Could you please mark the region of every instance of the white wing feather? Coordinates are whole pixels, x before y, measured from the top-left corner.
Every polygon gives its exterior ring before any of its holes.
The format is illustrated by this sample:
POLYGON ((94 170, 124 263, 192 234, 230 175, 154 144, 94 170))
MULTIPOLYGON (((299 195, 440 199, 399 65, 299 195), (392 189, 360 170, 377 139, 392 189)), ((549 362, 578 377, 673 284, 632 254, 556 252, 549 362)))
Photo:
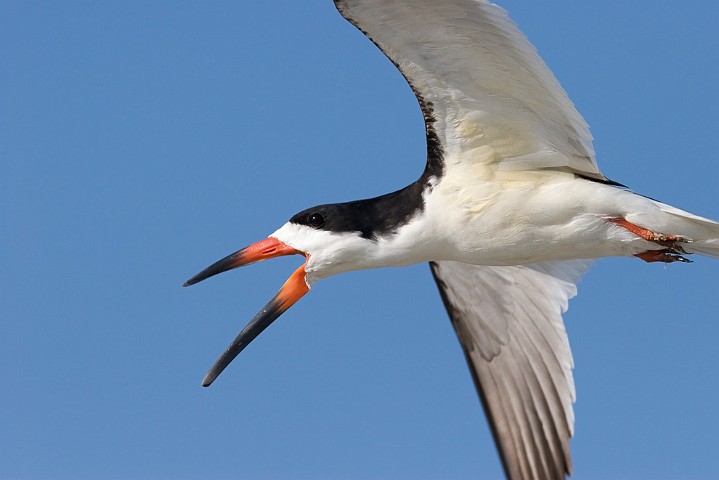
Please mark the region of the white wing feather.
POLYGON ((571 352, 561 316, 568 306, 568 300, 576 294, 576 283, 591 264, 587 259, 504 267, 478 266, 449 261, 430 262, 431 268, 448 312, 463 348, 488 417, 507 475, 511 479, 564 479, 564 473, 571 473, 569 441, 573 433, 574 416, 572 408, 575 392, 571 369, 573 365, 571 352))
POLYGON ((526 38, 500 7, 483 0, 335 0, 336 5, 341 14, 369 37, 401 71, 420 99, 429 128, 433 127, 445 152, 445 160, 460 161, 477 148, 491 147, 493 155, 479 155, 503 170, 564 169, 603 180, 595 161, 591 135, 586 124, 556 79, 526 38))

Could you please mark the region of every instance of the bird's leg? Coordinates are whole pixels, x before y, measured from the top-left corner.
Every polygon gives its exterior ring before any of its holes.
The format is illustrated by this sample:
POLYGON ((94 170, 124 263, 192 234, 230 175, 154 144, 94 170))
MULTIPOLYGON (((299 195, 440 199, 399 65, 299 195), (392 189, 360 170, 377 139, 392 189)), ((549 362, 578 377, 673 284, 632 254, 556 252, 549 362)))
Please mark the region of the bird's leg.
POLYGON ((634 255, 648 263, 655 262, 671 263, 677 261, 687 263, 692 263, 692 261, 684 257, 680 254, 671 249, 656 250, 650 250, 636 254, 634 255))
POLYGON ((652 231, 636 225, 622 218, 611 218, 609 221, 633 233, 646 240, 657 244, 664 247, 665 249, 649 250, 634 255, 646 262, 656 262, 671 263, 677 261, 687 263, 692 261, 682 256, 682 254, 689 254, 679 243, 691 243, 692 240, 674 235, 660 233, 652 231))
POLYGON ((611 218, 609 221, 618 225, 646 240, 660 245, 665 247, 672 248, 677 247, 680 251, 675 253, 687 253, 676 243, 680 242, 689 243, 692 241, 678 236, 659 233, 640 227, 622 218, 611 218))

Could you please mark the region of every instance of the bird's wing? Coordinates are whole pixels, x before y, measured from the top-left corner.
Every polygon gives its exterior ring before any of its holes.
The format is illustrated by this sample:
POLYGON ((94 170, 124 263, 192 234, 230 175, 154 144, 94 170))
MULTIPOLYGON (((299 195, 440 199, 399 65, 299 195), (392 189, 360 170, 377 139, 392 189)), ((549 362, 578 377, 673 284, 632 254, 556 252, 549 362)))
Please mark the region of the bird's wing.
POLYGON ((548 262, 523 266, 478 266, 450 261, 431 262, 430 266, 443 300, 463 349, 491 427, 508 479, 565 479, 565 473, 571 473, 569 441, 573 433, 573 404, 575 393, 572 375, 573 360, 561 315, 567 308, 568 300, 576 294, 576 282, 592 263, 588 259, 548 262))
POLYGON ((417 97, 424 114, 428 138, 428 170, 434 160, 447 162, 438 168, 451 168, 457 162, 482 162, 495 165, 498 170, 559 169, 606 181, 597 167, 589 129, 561 86, 524 35, 500 7, 483 0, 334 0, 339 12, 378 46, 403 74, 417 97))

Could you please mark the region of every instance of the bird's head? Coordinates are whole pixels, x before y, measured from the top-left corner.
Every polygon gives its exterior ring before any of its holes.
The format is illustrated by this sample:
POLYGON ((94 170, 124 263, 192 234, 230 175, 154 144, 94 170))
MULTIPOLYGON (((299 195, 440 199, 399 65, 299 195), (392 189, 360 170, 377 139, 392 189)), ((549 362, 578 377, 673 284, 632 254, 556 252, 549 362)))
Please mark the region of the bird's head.
POLYGON ((185 282, 182 286, 189 286, 226 271, 276 257, 291 255, 303 255, 307 260, 292 274, 279 291, 255 316, 240 333, 220 357, 204 378, 202 385, 208 387, 239 353, 267 327, 309 291, 312 284, 317 280, 339 273, 371 267, 374 255, 375 242, 363 231, 360 218, 345 211, 349 204, 334 204, 315 207, 298 213, 279 229, 268 237, 221 259, 185 282))

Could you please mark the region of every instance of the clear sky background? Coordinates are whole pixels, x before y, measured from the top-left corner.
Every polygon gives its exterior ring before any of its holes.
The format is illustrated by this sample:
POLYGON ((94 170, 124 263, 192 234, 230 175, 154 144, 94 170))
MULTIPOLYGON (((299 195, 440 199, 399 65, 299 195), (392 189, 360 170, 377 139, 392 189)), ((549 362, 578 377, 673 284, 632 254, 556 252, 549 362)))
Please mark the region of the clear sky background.
MULTIPOLYGON (((186 290, 180 283, 221 257, 270 234, 297 211, 316 204, 370 197, 398 189, 416 179, 423 169, 425 149, 420 109, 398 72, 371 43, 339 16, 330 0, 215 2, 43 2, 2 0, 0 4, 0 452, 0 479, 499 479, 501 467, 464 360, 426 265, 346 274, 322 282, 249 347, 208 390, 199 386, 207 369, 251 317, 273 295, 302 259, 279 259, 228 273, 186 290)), ((604 259, 584 278, 565 318, 576 363, 576 434, 572 444, 576 479, 702 479, 719 477, 719 358, 719 262, 697 257, 695 264, 649 265, 634 259, 604 259)), ((719 130, 717 1, 675 2, 530 2, 514 0, 502 2, 548 63, 592 128, 603 173, 646 195, 718 219, 719 130)))

